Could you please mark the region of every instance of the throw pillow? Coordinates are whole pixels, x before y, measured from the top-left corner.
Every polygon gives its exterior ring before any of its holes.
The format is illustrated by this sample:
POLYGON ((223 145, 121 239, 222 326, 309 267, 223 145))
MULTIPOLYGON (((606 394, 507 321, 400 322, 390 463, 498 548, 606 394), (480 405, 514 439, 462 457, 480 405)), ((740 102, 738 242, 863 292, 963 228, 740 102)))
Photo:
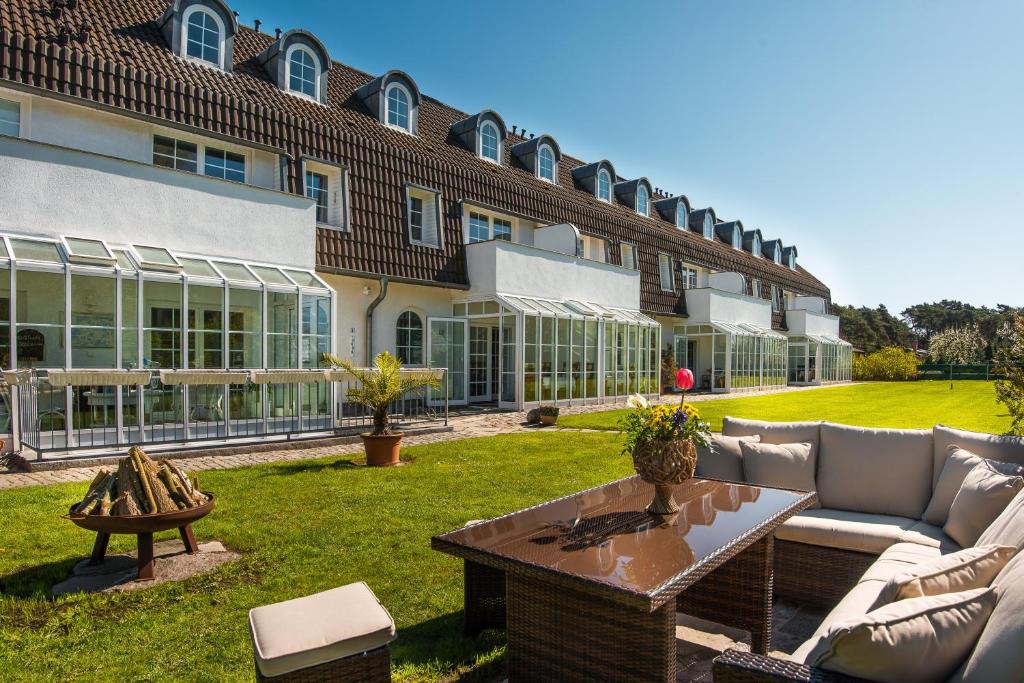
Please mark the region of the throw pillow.
POLYGON ((755 442, 760 442, 760 436, 756 435, 739 437, 731 437, 718 434, 711 434, 708 438, 708 448, 697 445, 697 454, 696 477, 738 482, 743 482, 742 455, 740 448, 740 441, 755 442))
POLYGON ((747 483, 764 486, 804 491, 815 491, 815 461, 812 455, 813 444, 809 443, 783 444, 753 443, 744 441, 739 444, 743 455, 742 462, 744 478, 747 483))
POLYGON ((974 467, 982 462, 982 458, 953 444, 948 450, 947 458, 935 487, 929 504, 922 516, 923 521, 936 526, 941 526, 946 523, 950 507, 966 476, 974 467))
POLYGON ((1016 553, 1016 547, 991 545, 972 547, 917 564, 907 571, 893 576, 883 589, 876 604, 883 605, 899 600, 958 592, 987 587, 1016 553))
POLYGON ((859 616, 841 620, 831 626, 806 656, 805 664, 855 677, 883 683, 936 683, 947 680, 967 657, 981 633, 996 604, 996 594, 994 588, 981 588, 965 592, 915 598, 895 602, 859 616))
POLYGON ((1016 494, 1024 487, 1024 478, 1017 476, 1007 476, 996 471, 986 460, 975 466, 966 476, 951 506, 946 524, 943 528, 946 534, 963 547, 973 546, 982 534, 1003 511, 1016 494))

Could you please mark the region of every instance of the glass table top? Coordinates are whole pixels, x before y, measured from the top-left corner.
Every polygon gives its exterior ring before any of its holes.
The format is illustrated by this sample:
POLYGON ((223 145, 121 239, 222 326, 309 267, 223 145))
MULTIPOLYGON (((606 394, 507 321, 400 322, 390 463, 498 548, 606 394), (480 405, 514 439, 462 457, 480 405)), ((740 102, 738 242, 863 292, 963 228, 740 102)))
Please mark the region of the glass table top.
POLYGON ((814 494, 719 481, 692 479, 677 487, 674 496, 681 509, 672 516, 655 516, 644 511, 653 496, 653 486, 633 477, 437 536, 433 547, 444 552, 487 562, 487 557, 566 575, 632 593, 650 595, 705 565, 707 560, 723 552, 735 552, 762 538, 772 527, 814 502, 814 494))

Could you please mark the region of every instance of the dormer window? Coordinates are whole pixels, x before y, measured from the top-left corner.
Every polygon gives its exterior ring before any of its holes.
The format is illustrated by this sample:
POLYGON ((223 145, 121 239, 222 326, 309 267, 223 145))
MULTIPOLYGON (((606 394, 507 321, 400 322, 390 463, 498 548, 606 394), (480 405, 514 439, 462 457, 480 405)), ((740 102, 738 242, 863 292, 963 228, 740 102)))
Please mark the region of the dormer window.
POLYGON ((319 81, 321 70, 318 60, 309 50, 301 45, 297 44, 289 47, 287 60, 288 76, 287 80, 289 91, 317 100, 319 99, 319 81))
POLYGON ((705 212, 703 220, 702 230, 704 238, 709 239, 713 239, 714 235, 714 219, 710 212, 705 212))
POLYGON ((681 229, 686 229, 688 224, 689 216, 685 203, 681 201, 678 204, 676 212, 676 226, 681 229))
POLYGON ((753 239, 752 254, 758 257, 762 256, 761 255, 761 243, 759 238, 755 235, 753 239))
POLYGON ((732 247, 736 249, 742 249, 742 231, 738 228, 734 228, 733 233, 732 243, 732 247))
POLYGON ((549 182, 555 183, 556 173, 556 160, 555 155, 551 147, 546 144, 539 146, 538 155, 538 177, 549 182))
POLYGON ((199 5, 194 5, 185 12, 185 29, 186 33, 185 48, 185 56, 222 68, 222 61, 224 34, 224 27, 219 18, 199 5))
POLYGON ((173 54, 188 60, 231 72, 233 65, 233 42, 238 29, 236 16, 222 0, 173 0, 165 12, 157 21, 157 27, 169 46, 173 54))
POLYGON ((386 96, 387 114, 386 121, 388 125, 399 128, 411 133, 410 122, 410 96, 407 90, 401 85, 397 83, 393 83, 388 87, 386 96))
POLYGON ((787 264, 790 269, 795 270, 796 268, 796 256, 794 252, 790 252, 788 255, 788 262, 787 264))
POLYGON ((636 205, 635 209, 638 214, 645 216, 649 216, 649 196, 646 188, 643 184, 639 184, 637 189, 636 196, 636 205))
POLYGON ((500 164, 501 138, 497 128, 492 122, 485 122, 480 129, 480 148, 479 153, 481 157, 495 162, 500 164))
POLYGON ((782 256, 781 249, 776 248, 774 251, 773 259, 776 264, 781 265, 782 263, 782 256))
POLYGON ((610 175, 607 170, 603 168, 599 170, 597 180, 597 198, 602 201, 609 202, 611 201, 611 187, 612 185, 610 175))

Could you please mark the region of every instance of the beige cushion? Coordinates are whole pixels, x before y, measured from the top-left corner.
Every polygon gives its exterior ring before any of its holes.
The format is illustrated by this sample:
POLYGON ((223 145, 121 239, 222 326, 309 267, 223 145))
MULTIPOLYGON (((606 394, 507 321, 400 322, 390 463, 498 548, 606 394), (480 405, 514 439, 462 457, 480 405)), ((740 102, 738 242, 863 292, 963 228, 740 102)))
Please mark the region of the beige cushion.
MULTIPOLYGON (((815 464, 810 443, 787 444, 766 444, 747 442, 741 442, 742 462, 744 478, 747 483, 763 486, 803 491, 815 491, 815 464)), ((821 507, 817 504, 813 507, 821 507)))
POLYGON ((985 546, 967 548, 914 566, 890 579, 880 598, 882 604, 904 599, 964 591, 988 586, 1017 551, 1014 547, 985 546))
POLYGON ((950 537, 962 546, 974 545, 983 532, 1003 511, 1014 497, 1024 486, 1024 478, 1017 476, 1006 476, 994 470, 987 461, 982 461, 967 474, 961 487, 953 501, 944 530, 950 537))
POLYGON ((1024 549, 1024 489, 1010 501, 1010 502, 1000 514, 981 535, 977 541, 977 545, 1007 545, 1015 547, 1019 550, 1024 549))
POLYGON ((272 677, 370 651, 385 645, 395 638, 395 625, 391 617, 366 584, 359 582, 316 594, 250 610, 249 619, 257 666, 265 676, 272 677))
POLYGON ((951 445, 956 445, 982 458, 1024 465, 1024 437, 1002 436, 963 430, 938 425, 933 428, 934 458, 933 483, 938 482, 951 445))
POLYGON ((737 437, 759 435, 761 443, 783 444, 788 443, 812 443, 812 457, 816 460, 820 437, 820 422, 769 422, 730 417, 726 416, 723 420, 722 435, 737 437))
MULTIPOLYGON (((934 561, 942 557, 942 551, 938 548, 912 543, 899 542, 893 545, 883 551, 879 557, 868 569, 860 579, 862 581, 879 581, 885 584, 895 576, 908 572, 918 565, 934 561)), ((881 601, 875 606, 881 606, 881 601)))
POLYGON ((936 526, 920 521, 900 535, 900 542, 916 543, 940 549, 942 553, 954 552, 962 548, 946 534, 941 527, 936 526))
POLYGON ((902 517, 870 514, 824 508, 807 510, 787 520, 776 531, 776 539, 799 542, 812 545, 842 549, 872 554, 878 554, 890 546, 898 542, 902 533, 913 527, 917 520, 902 517))
POLYGON ((970 591, 902 600, 881 607, 865 615, 835 622, 824 637, 820 638, 804 660, 807 665, 883 683, 940 683, 954 673, 971 651, 996 603, 994 588, 982 588, 970 591))
POLYGON ((872 429, 823 423, 818 461, 817 491, 823 507, 920 519, 932 493, 931 479, 933 460, 931 430, 872 429))
POLYGON ((1024 678, 1024 591, 1024 554, 1019 553, 1007 565, 994 582, 994 589, 998 599, 995 607, 973 650, 963 665, 950 679, 951 683, 1020 683, 1024 678))
POLYGON ((940 526, 945 524, 948 518, 949 509, 968 472, 985 460, 994 470, 1007 475, 1024 475, 1024 466, 990 459, 985 459, 958 446, 951 445, 946 459, 927 508, 922 516, 923 521, 940 526))
POLYGON ((869 580, 860 582, 849 592, 842 599, 825 618, 811 637, 795 650, 790 659, 797 662, 804 662, 807 656, 816 645, 821 637, 828 633, 831 624, 859 617, 871 611, 877 603, 878 597, 885 585, 885 581, 869 580))
POLYGON ((740 448, 740 439, 752 442, 758 442, 760 437, 756 435, 743 437, 730 437, 712 433, 708 438, 708 447, 697 445, 697 455, 696 476, 706 478, 737 482, 743 482, 742 454, 740 448))

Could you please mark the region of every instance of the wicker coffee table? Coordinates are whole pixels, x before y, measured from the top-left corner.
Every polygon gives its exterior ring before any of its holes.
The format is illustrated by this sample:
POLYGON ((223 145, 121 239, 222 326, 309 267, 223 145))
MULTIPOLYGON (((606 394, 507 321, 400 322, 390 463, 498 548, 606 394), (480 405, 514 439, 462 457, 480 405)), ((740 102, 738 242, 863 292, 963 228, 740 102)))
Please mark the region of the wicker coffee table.
POLYGON ((771 629, 773 531, 784 520, 815 503, 815 494, 694 478, 676 489, 675 498, 682 509, 670 517, 656 517, 644 511, 653 494, 653 486, 631 477, 432 538, 432 548, 464 559, 467 573, 467 625, 481 621, 472 614, 482 587, 505 584, 504 612, 494 608, 495 594, 486 602, 487 616, 504 615, 508 642, 506 661, 510 681, 676 681, 676 630, 676 610, 750 631, 755 652, 767 653, 771 629))

